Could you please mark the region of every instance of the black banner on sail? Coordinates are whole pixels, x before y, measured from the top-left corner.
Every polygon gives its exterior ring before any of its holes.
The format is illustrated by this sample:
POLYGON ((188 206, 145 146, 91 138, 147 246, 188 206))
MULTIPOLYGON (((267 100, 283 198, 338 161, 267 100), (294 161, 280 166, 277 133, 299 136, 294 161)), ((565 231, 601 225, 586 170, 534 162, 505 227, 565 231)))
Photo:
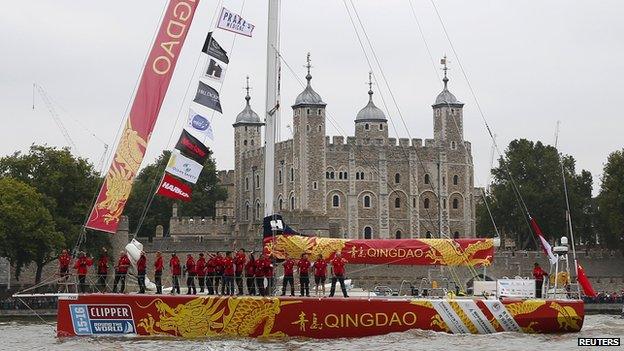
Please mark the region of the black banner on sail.
POLYGON ((209 150, 203 143, 193 136, 187 131, 183 129, 175 148, 180 151, 185 155, 201 164, 203 164, 209 155, 209 150))
POLYGON ((219 112, 222 113, 222 110, 219 98, 219 93, 215 89, 204 83, 200 81, 199 84, 196 95, 193 101, 204 106, 219 112))
POLYGON ((220 66, 222 65, 218 63, 219 62, 211 57, 209 59, 208 65, 206 69, 205 76, 212 79, 219 81, 222 81, 224 74, 224 67, 220 66))
POLYGON ((212 36, 212 32, 209 32, 207 36, 204 44, 202 50, 205 53, 229 65, 229 59, 226 52, 218 43, 212 36))

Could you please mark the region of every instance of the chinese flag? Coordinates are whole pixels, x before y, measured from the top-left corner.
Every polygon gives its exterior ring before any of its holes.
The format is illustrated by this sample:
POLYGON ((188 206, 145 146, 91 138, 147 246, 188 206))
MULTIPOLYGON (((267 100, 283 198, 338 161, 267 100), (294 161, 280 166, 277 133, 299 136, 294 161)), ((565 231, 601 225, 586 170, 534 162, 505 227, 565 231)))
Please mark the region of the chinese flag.
POLYGON ((587 277, 583 268, 578 262, 577 265, 577 277, 578 281, 582 288, 586 296, 592 297, 596 297, 596 293, 587 277))

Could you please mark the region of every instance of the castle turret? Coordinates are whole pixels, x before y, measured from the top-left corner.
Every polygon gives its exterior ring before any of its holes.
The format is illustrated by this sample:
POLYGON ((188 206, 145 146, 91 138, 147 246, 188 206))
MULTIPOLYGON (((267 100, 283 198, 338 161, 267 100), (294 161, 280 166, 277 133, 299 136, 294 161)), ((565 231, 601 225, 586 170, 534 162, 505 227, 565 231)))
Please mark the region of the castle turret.
POLYGON ((444 143, 452 149, 456 149, 459 143, 463 142, 463 108, 464 104, 458 100, 448 89, 448 84, 449 80, 447 76, 446 56, 442 61, 443 65, 444 75, 443 81, 444 87, 442 91, 437 97, 435 102, 432 106, 434 119, 434 137, 437 143, 444 143))
MULTIPOLYGON (((297 97, 293 106, 293 117, 294 133, 293 137, 295 158, 293 174, 288 174, 288 180, 294 182, 295 188, 300 197, 294 199, 294 209, 300 209, 304 210, 311 209, 324 209, 324 201, 326 188, 325 183, 326 155, 325 133, 326 129, 325 122, 325 109, 326 105, 322 100, 320 95, 314 91, 311 85, 311 74, 310 53, 307 57, 307 86, 297 97)), ((292 208, 292 196, 289 200, 289 208, 292 208)))
POLYGON ((382 139, 386 140, 388 136, 387 120, 383 111, 376 106, 373 101, 372 80, 372 72, 369 72, 369 92, 368 90, 369 99, 368 104, 358 112, 355 121, 355 134, 356 138, 371 139, 369 140, 378 139, 382 139))

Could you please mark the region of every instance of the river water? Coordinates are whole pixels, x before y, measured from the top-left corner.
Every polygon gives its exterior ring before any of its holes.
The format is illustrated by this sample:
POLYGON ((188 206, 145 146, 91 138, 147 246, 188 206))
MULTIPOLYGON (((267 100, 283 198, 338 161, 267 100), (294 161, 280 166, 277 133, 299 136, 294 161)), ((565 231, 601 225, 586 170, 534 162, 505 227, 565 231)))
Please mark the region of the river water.
MULTIPOLYGON (((364 351, 369 350, 379 351, 392 350, 453 350, 462 351, 477 350, 481 351, 494 350, 498 351, 515 350, 559 350, 594 349, 586 347, 581 348, 577 346, 577 337, 619 337, 624 339, 624 320, 616 315, 586 315, 583 330, 577 334, 549 335, 534 335, 511 333, 501 333, 489 335, 454 335, 423 331, 411 331, 380 336, 355 339, 316 340, 306 339, 290 339, 263 341, 252 339, 225 339, 215 340, 203 339, 199 340, 140 338, 136 337, 87 337, 56 339, 54 321, 46 323, 35 320, 0 320, 0 350, 61 350, 65 351, 80 350, 213 350, 286 350, 290 351, 309 350, 319 351, 350 350, 364 351)), ((624 349, 624 347, 608 347, 609 350, 624 349)))

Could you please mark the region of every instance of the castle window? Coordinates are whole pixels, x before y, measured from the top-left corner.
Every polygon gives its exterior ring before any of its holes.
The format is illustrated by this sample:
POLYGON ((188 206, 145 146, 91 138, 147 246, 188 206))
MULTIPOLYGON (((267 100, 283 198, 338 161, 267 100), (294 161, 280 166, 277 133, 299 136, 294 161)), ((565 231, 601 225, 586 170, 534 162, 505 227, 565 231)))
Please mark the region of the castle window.
POLYGON ((430 201, 429 198, 425 198, 423 204, 423 205, 425 209, 429 209, 430 205, 430 201))
POLYGON ((306 131, 309 132, 310 132, 310 125, 308 125, 310 124, 306 125, 306 131))
POLYGON ((372 237, 372 228, 368 226, 364 228, 364 239, 371 239, 372 237))
POLYGON ((245 190, 247 190, 248 192, 249 188, 249 179, 247 176, 245 179, 245 190))
POLYGON ((360 179, 362 180, 366 179, 365 178, 364 172, 360 172, 360 179))
POLYGON ((460 235, 458 231, 455 231, 454 234, 454 238, 457 239, 461 236, 460 235))
POLYGON ((458 185, 458 179, 459 179, 458 175, 454 175, 453 178, 453 185, 458 185))
POLYGON ((223 222, 226 223, 227 223, 227 215, 223 215, 222 218, 223 222))
POLYGON ((371 197, 369 195, 365 195, 363 199, 363 204, 364 208, 370 208, 371 206, 371 197))
POLYGON ((396 173, 394 177, 396 185, 397 184, 401 183, 400 182, 400 174, 398 173, 396 173))
POLYGON ((278 184, 282 184, 282 170, 280 170, 282 169, 278 170, 278 184))
POLYGON ((245 131, 248 131, 248 127, 246 125, 244 128, 245 131))
POLYGON ((430 184, 430 178, 429 174, 425 174, 424 177, 424 183, 426 184, 430 184))
POLYGON ((365 125, 365 130, 369 130, 370 128, 370 126, 367 122, 365 125))
POLYGON ((295 209, 295 197, 293 196, 291 196, 290 201, 290 209, 293 210, 295 209))
POLYGON ((379 124, 379 129, 381 132, 384 128, 383 124, 379 124))
POLYGON ((395 239, 401 239, 402 235, 402 234, 401 230, 397 230, 395 233, 395 239))
POLYGON ((293 182, 294 180, 294 169, 292 166, 290 169, 290 181, 293 182))
POLYGON ((358 172, 356 172, 356 180, 360 180, 360 173, 358 172))
POLYGON ((333 171, 331 171, 330 174, 330 179, 334 179, 335 177, 335 175, 333 171))
POLYGON ((322 130, 322 125, 319 125, 318 127, 318 131, 321 132, 322 130))
POLYGON ((459 207, 459 201, 456 197, 454 200, 453 198, 452 207, 454 209, 458 209, 459 207))
POLYGON ((254 141, 253 138, 250 142, 251 146, 254 146, 254 141))
POLYGON ((256 218, 257 220, 260 219, 260 204, 258 201, 256 204, 256 218))
POLYGON ((343 178, 343 172, 338 172, 338 176, 341 181, 343 178))
POLYGON ((443 175, 442 180, 442 185, 446 185, 445 181, 445 177, 443 175))
POLYGON ((412 203, 413 208, 416 208, 416 199, 414 196, 412 203))
POLYGON ((339 195, 333 195, 332 200, 332 206, 336 208, 340 206, 340 199, 339 195))
POLYGON ((453 141, 451 143, 451 148, 452 150, 456 150, 457 146, 456 148, 456 143, 457 142, 453 141))
POLYGON ((447 204, 446 199, 443 199, 443 209, 446 209, 447 208, 447 204))
POLYGON ((243 143, 246 147, 247 145, 247 140, 245 139, 243 143))
POLYGON ((326 179, 330 179, 330 172, 328 171, 326 171, 326 179))
POLYGON ((313 183, 313 189, 316 190, 318 189, 318 184, 315 180, 313 183))
POLYGON ((427 231, 426 234, 426 238, 432 238, 432 233, 429 231, 427 231))
POLYGON ((283 209, 283 199, 280 197, 278 201, 279 206, 279 210, 282 211, 283 209))
POLYGON ((260 179, 259 174, 256 174, 256 188, 259 188, 260 186, 260 179))
POLYGON ((310 109, 308 108, 306 112, 308 117, 310 114, 310 109))
POLYGON ((321 113, 321 111, 320 107, 317 111, 317 113, 320 117, 321 113))
POLYGON ((246 207, 245 218, 247 220, 249 220, 250 211, 250 207, 249 203, 246 203, 246 207))
POLYGON ((401 206, 401 202, 399 197, 397 197, 394 202, 394 207, 396 208, 400 208, 401 206))

